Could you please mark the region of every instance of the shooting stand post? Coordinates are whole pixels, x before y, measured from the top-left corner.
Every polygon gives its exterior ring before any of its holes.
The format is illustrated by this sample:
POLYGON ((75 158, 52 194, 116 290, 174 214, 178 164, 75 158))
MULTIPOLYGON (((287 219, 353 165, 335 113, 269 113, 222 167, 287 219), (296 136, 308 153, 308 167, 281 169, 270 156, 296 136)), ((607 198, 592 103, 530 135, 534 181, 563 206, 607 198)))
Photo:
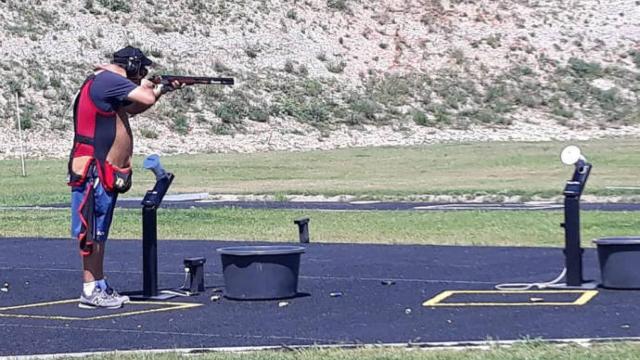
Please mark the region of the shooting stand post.
POLYGON ((555 288, 572 289, 594 289, 598 285, 593 281, 585 281, 583 278, 583 266, 582 257, 585 250, 581 247, 580 224, 580 198, 587 182, 592 166, 585 158, 580 155, 580 151, 576 147, 572 147, 576 149, 570 149, 577 153, 575 161, 571 159, 564 163, 573 163, 575 167, 573 175, 571 179, 567 181, 563 192, 564 196, 564 221, 561 225, 565 231, 565 247, 564 251, 565 257, 566 279, 566 283, 555 284, 549 287, 555 288))
POLYGON ((158 299, 167 299, 176 295, 158 295, 157 278, 157 210, 174 178, 173 174, 167 173, 165 177, 158 179, 153 189, 147 192, 142 202, 143 207, 142 211, 143 221, 143 297, 158 299))
POLYGON ((152 170, 156 177, 156 182, 152 190, 148 190, 142 201, 143 243, 143 293, 129 293, 130 300, 165 300, 177 296, 192 296, 204 291, 204 264, 207 260, 203 257, 191 257, 184 260, 186 276, 184 286, 176 290, 158 290, 157 241, 157 210, 160 206, 164 197, 174 178, 173 174, 165 171, 161 165, 157 155, 150 155, 145 160, 143 166, 147 169, 152 170), (187 288, 187 279, 190 274, 190 283, 187 288))
POLYGON ((131 300, 165 300, 178 295, 171 293, 161 293, 158 289, 158 285, 157 244, 157 211, 166 193, 174 178, 173 173, 164 173, 163 176, 157 178, 155 186, 152 190, 148 190, 142 201, 142 219, 143 233, 142 237, 143 255, 143 289, 142 294, 129 294, 131 300))

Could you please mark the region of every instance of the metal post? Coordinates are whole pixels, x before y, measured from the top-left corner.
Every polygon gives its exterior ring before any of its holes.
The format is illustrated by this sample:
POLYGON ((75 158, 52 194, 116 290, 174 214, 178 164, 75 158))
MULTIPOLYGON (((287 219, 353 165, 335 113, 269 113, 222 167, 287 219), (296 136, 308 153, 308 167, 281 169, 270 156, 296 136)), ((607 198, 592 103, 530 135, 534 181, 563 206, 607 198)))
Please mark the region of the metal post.
POLYGON ((294 223, 298 225, 299 235, 299 239, 300 243, 309 243, 309 228, 308 224, 309 222, 309 218, 299 218, 301 219, 294 220, 294 223))
POLYGON ((143 296, 147 298, 158 296, 157 275, 157 209, 154 207, 144 206, 142 211, 143 221, 143 296))
POLYGON ((566 275, 566 283, 555 285, 549 287, 564 288, 594 289, 597 285, 592 281, 585 281, 583 278, 583 256, 584 250, 581 246, 580 223, 580 197, 586 185, 591 169, 591 165, 583 160, 579 160, 575 165, 575 169, 572 178, 566 182, 565 188, 563 193, 565 197, 564 204, 564 221, 561 225, 565 231, 565 246, 564 250, 566 275))
POLYGON ((580 225, 580 210, 579 197, 565 193, 564 210, 564 222, 563 226, 565 231, 565 247, 564 251, 565 255, 566 279, 566 285, 574 287, 581 286, 583 282, 583 271, 582 258, 584 250, 581 248, 580 225))
POLYGON ((21 161, 22 171, 22 176, 26 178, 26 171, 24 155, 24 150, 22 130, 20 113, 19 104, 19 94, 17 93, 15 94, 16 100, 16 112, 18 128, 19 132, 20 150, 21 161))
POLYGON ((173 173, 165 173, 162 177, 157 178, 155 186, 152 190, 148 190, 142 201, 142 222, 143 232, 142 236, 143 270, 143 287, 142 296, 135 294, 129 294, 132 300, 145 300, 149 299, 164 300, 176 295, 172 295, 160 294, 158 287, 158 272, 157 249, 157 211, 166 193, 174 178, 173 173))

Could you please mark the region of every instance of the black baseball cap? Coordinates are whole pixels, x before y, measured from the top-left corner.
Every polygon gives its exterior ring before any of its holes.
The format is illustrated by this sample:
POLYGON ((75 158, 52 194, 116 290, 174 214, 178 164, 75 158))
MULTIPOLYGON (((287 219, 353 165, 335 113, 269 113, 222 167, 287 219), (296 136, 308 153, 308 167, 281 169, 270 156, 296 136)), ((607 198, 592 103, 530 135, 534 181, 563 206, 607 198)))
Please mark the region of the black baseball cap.
POLYGON ((127 63, 129 59, 133 58, 141 61, 141 66, 149 66, 154 63, 148 58, 145 55, 140 49, 130 46, 121 49, 117 51, 113 54, 113 61, 116 63, 127 63))

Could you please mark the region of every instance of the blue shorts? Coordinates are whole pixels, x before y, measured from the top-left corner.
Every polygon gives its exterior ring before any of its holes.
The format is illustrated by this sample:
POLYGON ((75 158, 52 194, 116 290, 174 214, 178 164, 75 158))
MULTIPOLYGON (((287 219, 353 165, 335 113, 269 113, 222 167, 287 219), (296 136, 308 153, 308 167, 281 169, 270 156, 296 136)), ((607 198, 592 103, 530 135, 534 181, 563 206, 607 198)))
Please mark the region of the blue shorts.
POLYGON ((73 186, 71 196, 71 236, 75 239, 80 240, 81 233, 85 237, 88 242, 103 242, 107 240, 117 198, 117 193, 105 190, 97 175, 95 168, 93 167, 88 171, 87 178, 83 184, 79 186, 73 186))

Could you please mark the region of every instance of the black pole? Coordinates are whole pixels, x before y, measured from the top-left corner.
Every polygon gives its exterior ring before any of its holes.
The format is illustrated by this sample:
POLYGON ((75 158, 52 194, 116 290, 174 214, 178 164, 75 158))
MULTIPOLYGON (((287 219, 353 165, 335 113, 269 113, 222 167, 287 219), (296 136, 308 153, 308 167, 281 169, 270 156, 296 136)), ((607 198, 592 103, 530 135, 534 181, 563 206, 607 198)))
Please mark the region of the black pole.
POLYGON ((591 169, 591 165, 580 159, 575 165, 574 173, 571 180, 567 180, 564 192, 565 199, 564 204, 564 222, 562 225, 565 231, 565 247, 564 252, 565 256, 566 278, 566 286, 571 287, 580 287, 584 284, 583 273, 583 266, 582 257, 584 251, 581 246, 580 223, 580 198, 589 176, 591 169))
POLYGON ((564 211, 565 248, 564 253, 565 253, 566 279, 567 286, 578 286, 582 285, 583 279, 583 270, 582 261, 583 249, 581 248, 580 225, 580 210, 579 197, 571 196, 565 194, 564 211))
POLYGON ((143 222, 143 296, 147 298, 156 296, 158 295, 157 276, 157 209, 153 207, 144 206, 142 210, 143 222))
POLYGON ((309 226, 308 224, 310 219, 306 217, 294 220, 294 223, 298 225, 299 235, 299 239, 300 243, 309 243, 309 226))
POLYGON ((158 296, 157 253, 157 210, 174 178, 173 173, 166 173, 165 175, 157 179, 156 183, 153 189, 148 191, 142 201, 143 233, 143 298, 152 298, 158 296))

